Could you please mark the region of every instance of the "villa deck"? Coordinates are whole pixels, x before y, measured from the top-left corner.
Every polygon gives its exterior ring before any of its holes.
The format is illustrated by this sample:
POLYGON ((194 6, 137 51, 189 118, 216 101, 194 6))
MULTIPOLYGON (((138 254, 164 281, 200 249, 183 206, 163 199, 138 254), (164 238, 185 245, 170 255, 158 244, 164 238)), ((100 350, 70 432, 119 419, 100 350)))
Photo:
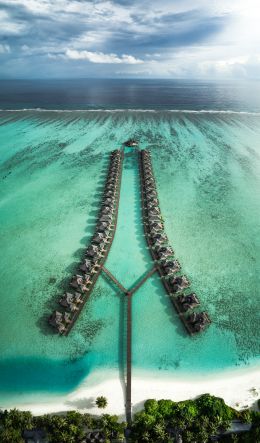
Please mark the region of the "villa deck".
MULTIPOLYGON (((76 289, 81 296, 81 303, 77 305, 77 309, 73 312, 65 312, 58 308, 62 315, 69 315, 69 321, 65 322, 63 321, 61 331, 58 323, 56 330, 62 335, 67 336, 71 330, 80 314, 86 302, 89 298, 97 280, 103 268, 112 244, 116 230, 117 224, 118 210, 120 195, 122 173, 122 169, 124 154, 124 148, 120 151, 113 151, 111 155, 109 169, 104 192, 106 194, 108 185, 111 181, 112 174, 114 178, 114 203, 112 199, 108 201, 105 194, 103 198, 105 200, 105 204, 111 204, 111 222, 109 225, 109 235, 107 235, 105 245, 99 254, 98 260, 94 265, 91 274, 90 283, 84 290, 76 289), (115 155, 116 152, 120 152, 117 158, 119 167, 114 165, 115 155)), ((100 219, 98 219, 97 226, 100 226, 100 219)), ((82 270, 80 270, 80 277, 82 273, 82 270)), ((95 239, 96 232, 93 237, 95 239)))
MULTIPOLYGON (((146 240, 152 257, 156 264, 156 268, 161 278, 161 280, 169 296, 171 301, 184 325, 189 334, 194 334, 203 330, 205 326, 212 322, 206 312, 200 313, 198 312, 194 315, 202 316, 204 321, 203 326, 195 326, 195 322, 193 323, 188 319, 192 311, 185 312, 182 305, 174 293, 170 284, 169 279, 167 279, 154 245, 151 240, 151 232, 154 227, 158 227, 158 232, 163 236, 161 237, 168 239, 164 232, 163 224, 160 213, 159 204, 155 181, 153 174, 150 156, 148 151, 142 150, 139 154, 140 173, 141 183, 142 209, 144 229, 146 240), (155 211, 151 213, 149 202, 152 199, 156 200, 157 213, 155 215, 155 211), (144 154, 146 155, 146 159, 144 158, 144 154)), ((167 245, 167 248, 165 245, 165 250, 172 250, 172 254, 170 251, 168 255, 173 257, 174 253, 171 247, 167 245)), ((174 271, 174 276, 175 276, 178 271, 174 271)))

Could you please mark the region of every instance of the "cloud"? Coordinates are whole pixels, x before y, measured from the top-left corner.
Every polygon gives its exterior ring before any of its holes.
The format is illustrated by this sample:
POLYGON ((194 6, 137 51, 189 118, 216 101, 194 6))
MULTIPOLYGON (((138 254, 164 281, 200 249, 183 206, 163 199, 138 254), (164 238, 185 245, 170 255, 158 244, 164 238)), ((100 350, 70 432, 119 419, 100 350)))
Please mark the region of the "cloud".
POLYGON ((0 54, 10 53, 11 52, 10 47, 9 45, 5 44, 0 44, 0 54))
POLYGON ((246 77, 259 76, 258 59, 260 51, 260 12, 258 0, 218 0, 203 0, 161 0, 76 0, 0 0, 0 47, 1 59, 0 76, 35 77, 40 75, 53 76, 101 75, 101 71, 97 65, 102 63, 102 76, 129 76, 133 75, 161 77, 233 77, 246 77), (134 65, 141 65, 142 69, 137 71, 134 65), (120 71, 115 67, 120 63, 120 71))
POLYGON ((20 34, 22 32, 26 29, 26 25, 23 23, 19 21, 14 19, 8 12, 4 10, 0 10, 0 35, 4 35, 4 36, 20 34))
POLYGON ((115 64, 139 64, 143 63, 143 60, 138 59, 130 55, 123 54, 122 57, 112 53, 110 54, 105 54, 101 52, 80 51, 76 50, 68 49, 66 53, 67 58, 74 60, 87 60, 92 63, 115 64))

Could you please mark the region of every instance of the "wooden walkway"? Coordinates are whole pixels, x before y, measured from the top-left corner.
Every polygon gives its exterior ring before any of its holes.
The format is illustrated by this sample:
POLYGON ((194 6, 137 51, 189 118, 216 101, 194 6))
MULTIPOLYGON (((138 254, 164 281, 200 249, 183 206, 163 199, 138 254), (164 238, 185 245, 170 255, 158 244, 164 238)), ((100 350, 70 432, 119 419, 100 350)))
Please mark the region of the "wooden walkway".
POLYGON ((131 424, 132 410, 131 392, 132 382, 132 296, 147 280, 150 277, 157 271, 157 267, 153 266, 151 270, 147 272, 135 286, 131 289, 127 290, 108 269, 103 266, 102 268, 105 273, 111 280, 127 297, 127 339, 126 372, 126 401, 125 405, 126 413, 126 419, 128 424, 131 424))
POLYGON ((131 397, 132 377, 132 295, 129 294, 127 297, 127 360, 127 365, 126 388, 126 405, 125 403, 126 411, 126 419, 128 424, 132 423, 131 422, 132 414, 132 401, 131 397))
MULTIPOLYGON (((90 284, 88 293, 84 296, 83 301, 79 307, 79 310, 73 313, 72 317, 71 322, 67 327, 65 332, 63 335, 67 336, 70 332, 81 312, 85 304, 89 298, 91 293, 100 274, 102 270, 104 264, 106 260, 112 244, 116 230, 117 226, 118 210, 120 198, 121 185, 123 165, 124 155, 124 149, 122 149, 121 154, 120 161, 121 159, 119 178, 117 188, 117 193, 115 209, 114 214, 114 218, 113 222, 114 222, 113 228, 111 234, 111 238, 104 253, 104 255, 101 261, 98 266, 97 272, 93 275, 91 286, 90 284)), ((111 160, 110 163, 111 166, 111 160)))
MULTIPOLYGON (((157 261, 151 240, 150 241, 149 231, 146 214, 147 210, 146 205, 146 195, 144 183, 143 163, 142 150, 139 153, 139 163, 141 186, 142 213, 143 215, 143 223, 146 240, 152 257, 155 262, 157 261)), ((188 333, 192 335, 196 332, 192 327, 187 320, 187 317, 181 309, 176 297, 172 295, 172 291, 168 283, 167 279, 166 279, 160 266, 157 264, 157 270, 161 278, 161 281, 165 288, 169 296, 172 303, 176 310, 178 315, 186 329, 188 333)), ((211 321, 208 316, 209 324, 211 321)), ((158 195, 156 198, 158 199, 158 195)))
POLYGON ((102 266, 102 269, 105 273, 111 280, 121 291, 123 293, 126 295, 132 295, 145 283, 148 278, 156 272, 157 268, 156 266, 153 266, 151 270, 146 273, 145 274, 143 278, 131 289, 126 289, 117 279, 105 266, 102 266))
POLYGON ((139 283, 136 284, 133 288, 129 290, 129 292, 131 295, 135 293, 146 281, 147 279, 157 271, 157 267, 155 266, 153 266, 151 270, 145 274, 143 278, 141 279, 139 283))
POLYGON ((116 279, 108 269, 103 266, 102 268, 103 270, 107 275, 123 293, 127 294, 128 292, 126 288, 116 279))

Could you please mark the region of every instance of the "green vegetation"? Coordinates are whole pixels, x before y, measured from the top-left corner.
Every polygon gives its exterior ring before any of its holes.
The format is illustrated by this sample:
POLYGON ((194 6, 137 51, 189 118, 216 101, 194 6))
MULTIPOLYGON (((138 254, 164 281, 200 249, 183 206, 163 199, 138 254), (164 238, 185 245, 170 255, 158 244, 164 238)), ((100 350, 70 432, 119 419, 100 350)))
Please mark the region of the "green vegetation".
POLYGON ((177 435, 181 435, 184 442, 190 443, 198 441, 202 443, 208 441, 209 437, 229 427, 231 420, 237 416, 237 412, 226 405, 222 399, 205 394, 197 399, 193 400, 184 401, 176 403, 170 400, 147 400, 144 406, 144 410, 136 414, 133 425, 133 432, 134 440, 140 442, 146 441, 153 442, 165 442, 170 435, 176 439, 177 435))
POLYGON ((106 408, 106 407, 108 403, 106 397, 102 396, 98 397, 97 397, 96 401, 96 405, 99 406, 97 407, 102 409, 106 408))
MULTIPOLYGON (((176 443, 181 436, 183 443, 207 443, 211 441, 210 436, 218 434, 222 443, 260 443, 260 412, 246 410, 239 412, 226 405, 224 401, 220 398, 205 394, 196 399, 179 402, 168 400, 161 400, 157 401, 152 399, 146 401, 143 410, 135 414, 130 430, 130 437, 128 441, 132 443, 176 443), (229 428, 232 420, 238 420, 243 423, 253 424, 248 432, 237 434, 220 435, 229 428)), ((49 443, 80 443, 89 430, 99 430, 107 443, 123 441, 127 423, 120 423, 115 415, 104 414, 100 417, 94 417, 89 414, 81 414, 75 411, 71 411, 63 415, 46 415, 34 418, 30 412, 25 412, 14 410, 0 412, 0 443, 24 443, 22 436, 24 430, 41 429, 46 432, 49 443)), ((107 403, 106 397, 98 397, 102 404, 107 403)))

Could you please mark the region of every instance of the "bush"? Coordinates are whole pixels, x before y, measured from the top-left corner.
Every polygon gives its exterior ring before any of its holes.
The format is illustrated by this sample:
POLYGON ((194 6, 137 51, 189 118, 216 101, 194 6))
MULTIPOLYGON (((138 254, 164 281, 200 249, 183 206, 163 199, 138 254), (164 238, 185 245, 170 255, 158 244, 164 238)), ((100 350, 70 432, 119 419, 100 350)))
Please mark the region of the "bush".
POLYGON ((158 412, 158 403, 157 401, 153 399, 149 399, 144 403, 144 407, 145 411, 146 412, 151 415, 156 415, 158 412))
POLYGON ((225 404, 224 400, 220 398, 212 396, 208 394, 204 394, 194 401, 197 406, 200 414, 206 415, 214 421, 218 421, 220 425, 225 425, 226 428, 228 425, 235 416, 235 412, 232 408, 225 404))
POLYGON ((173 411, 173 408, 175 404, 173 401, 169 400, 163 400, 163 399, 158 401, 158 411, 161 416, 165 418, 169 418, 171 415, 173 411))

